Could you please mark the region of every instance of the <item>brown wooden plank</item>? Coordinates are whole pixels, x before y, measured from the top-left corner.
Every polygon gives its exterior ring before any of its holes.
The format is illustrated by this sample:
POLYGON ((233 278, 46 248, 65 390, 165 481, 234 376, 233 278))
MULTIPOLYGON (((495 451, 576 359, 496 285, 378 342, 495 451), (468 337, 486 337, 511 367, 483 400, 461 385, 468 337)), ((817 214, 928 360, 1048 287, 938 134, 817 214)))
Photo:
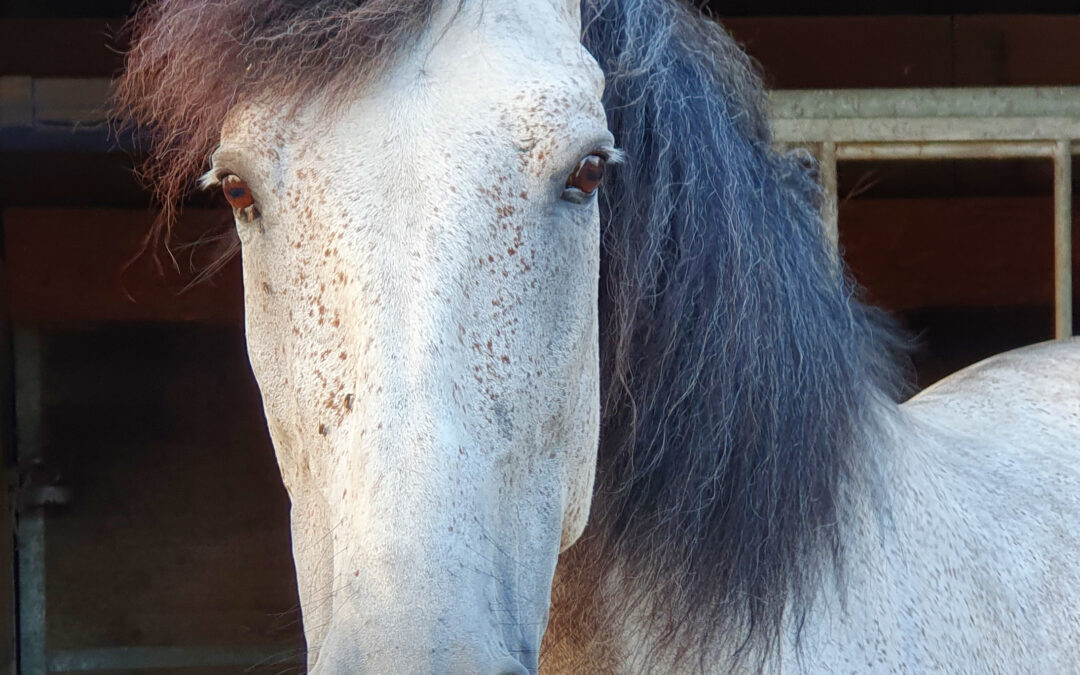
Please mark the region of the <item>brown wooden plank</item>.
POLYGON ((122 65, 122 48, 114 36, 121 20, 107 21, 100 19, 2 19, 0 23, 0 75, 30 75, 36 77, 108 77, 114 75, 122 65))
MULTIPOLYGON (((139 251, 154 214, 144 211, 116 209, 11 209, 2 211, 4 231, 11 319, 18 321, 46 321, 69 320, 88 321, 123 320, 240 322, 242 318, 242 289, 238 261, 234 261, 217 275, 184 291, 216 253, 213 244, 192 250, 174 246, 177 267, 162 254, 160 269, 147 254, 128 264, 139 251)), ((229 217, 228 211, 187 210, 177 229, 177 241, 193 241, 229 217)))
MULTIPOLYGON (((840 235, 845 259, 859 282, 868 289, 870 301, 888 309, 902 312, 928 308, 986 308, 1004 306, 1052 306, 1052 201, 1048 198, 1017 197, 1011 198, 888 200, 853 200, 840 205, 840 235)), ((1074 260, 1080 255, 1080 243, 1074 238, 1074 260)))
POLYGON ((726 19, 721 22, 763 67, 768 85, 775 88, 800 88, 939 87, 952 85, 952 67, 951 25, 949 17, 775 17, 726 19))
POLYGON ((961 16, 955 18, 956 70, 958 83, 965 86, 1031 86, 1080 85, 1080 16, 1075 15, 1006 15, 1002 16, 961 16))
MULTIPOLYGON (((841 208, 841 242, 858 280, 870 289, 872 299, 889 308, 901 311, 924 307, 983 307, 999 305, 1048 305, 1051 301, 1051 201, 1045 197, 962 199, 858 199, 844 202, 841 208)), ((213 280, 181 292, 194 276, 167 266, 163 277, 145 257, 126 271, 124 265, 137 250, 152 215, 142 211, 115 209, 9 209, 3 212, 11 317, 16 320, 201 320, 238 322, 242 316, 242 289, 236 261, 213 280)), ((188 239, 228 213, 189 209, 178 235, 188 239)), ((1080 237, 1074 237, 1074 246, 1080 248, 1080 237)), ((205 261, 210 255, 205 251, 198 259, 205 261)))
POLYGON ((139 186, 134 174, 132 157, 117 153, 87 152, 0 152, 0 203, 5 207, 66 207, 101 206, 146 209, 151 202, 151 197, 139 186))
MULTIPOLYGON (((723 23, 764 67, 773 86, 789 88, 875 87, 1080 84, 1080 41, 1074 39, 1080 26, 1080 15, 1009 15, 969 16, 745 17, 721 19, 723 23)), ((108 77, 122 67, 122 47, 115 38, 120 20, 86 19, 1 19, 0 24, 0 74, 46 77, 108 77)))

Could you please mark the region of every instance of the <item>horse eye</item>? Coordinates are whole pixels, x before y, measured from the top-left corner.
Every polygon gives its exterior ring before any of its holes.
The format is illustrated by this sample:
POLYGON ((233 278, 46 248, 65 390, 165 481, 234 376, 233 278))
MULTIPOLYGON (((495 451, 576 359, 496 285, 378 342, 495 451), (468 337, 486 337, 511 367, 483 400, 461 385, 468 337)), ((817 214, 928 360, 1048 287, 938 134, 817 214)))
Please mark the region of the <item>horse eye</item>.
POLYGON ((245 182, 233 173, 222 179, 221 184, 224 195, 231 207, 248 221, 252 221, 257 215, 254 205, 254 197, 245 182))
POLYGON ((567 180, 563 198, 569 201, 580 203, 593 194, 599 187, 603 180, 606 164, 606 158, 596 154, 590 154, 581 160, 571 173, 567 180))
POLYGON ((233 209, 240 210, 244 209, 254 204, 254 198, 245 182, 237 176, 230 174, 221 181, 221 185, 226 199, 233 209))

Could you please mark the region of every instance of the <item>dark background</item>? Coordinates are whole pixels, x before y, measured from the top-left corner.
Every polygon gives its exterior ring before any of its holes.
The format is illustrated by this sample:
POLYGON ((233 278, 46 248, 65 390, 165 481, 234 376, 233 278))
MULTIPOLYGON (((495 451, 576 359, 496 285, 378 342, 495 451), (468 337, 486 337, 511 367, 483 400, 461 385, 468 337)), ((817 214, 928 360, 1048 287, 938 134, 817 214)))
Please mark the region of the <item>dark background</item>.
MULTIPOLYGON (((244 351, 240 278, 236 265, 193 290, 182 291, 200 266, 185 256, 163 276, 147 263, 126 267, 154 215, 150 199, 132 176, 133 159, 107 132, 30 138, 6 129, 0 135, 0 255, 4 293, 0 316, 0 411, 6 491, 0 551, 0 673, 13 673, 17 635, 17 523, 31 513, 44 514, 47 546, 41 564, 46 580, 47 650, 56 651, 141 646, 294 646, 300 637, 288 537, 287 508, 244 351), (26 419, 40 427, 42 462, 32 466, 17 442, 26 419), (31 506, 25 496, 41 485, 61 486, 71 498, 48 508, 31 506), (34 351, 35 394, 14 375, 34 351)), ((872 300, 890 310, 917 338, 916 361, 920 386, 995 352, 1052 337, 1051 166, 1046 160, 847 163, 839 165, 841 242, 846 260, 872 300)), ((709 7, 758 61, 770 86, 782 89, 1080 85, 1080 2, 926 2, 712 2, 709 7)), ((122 1, 6 0, 0 4, 0 75, 45 78, 108 78, 120 68, 122 46, 114 37, 131 3, 122 1)), ((182 241, 224 214, 203 197, 191 203, 179 230, 182 241)), ((248 666, 146 672, 252 673, 248 666)))

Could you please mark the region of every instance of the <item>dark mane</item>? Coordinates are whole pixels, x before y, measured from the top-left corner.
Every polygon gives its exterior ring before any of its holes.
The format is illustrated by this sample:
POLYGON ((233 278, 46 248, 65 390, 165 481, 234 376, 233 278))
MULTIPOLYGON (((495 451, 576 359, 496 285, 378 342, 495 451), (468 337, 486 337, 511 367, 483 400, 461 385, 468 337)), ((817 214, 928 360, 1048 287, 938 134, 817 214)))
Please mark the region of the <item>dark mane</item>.
POLYGON ((626 598, 604 598, 605 612, 625 616, 632 607, 648 610, 657 628, 691 655, 722 634, 735 651, 777 639, 785 618, 797 625, 818 577, 832 574, 843 544, 837 528, 837 487, 863 465, 864 433, 881 398, 898 396, 897 342, 883 317, 854 300, 854 288, 832 261, 819 217, 820 194, 810 166, 772 150, 762 83, 750 60, 722 29, 679 2, 650 0, 585 0, 584 41, 607 75, 605 104, 616 141, 628 158, 608 187, 602 205, 601 351, 603 419, 595 501, 586 540, 589 574, 617 573, 634 581, 626 598), (662 598, 659 607, 647 605, 648 597, 662 598))
POLYGON ((218 143, 223 119, 238 102, 272 96, 276 102, 299 101, 317 93, 330 95, 352 93, 383 71, 427 26, 432 10, 440 5, 436 0, 162 0, 143 7, 125 28, 131 47, 113 94, 116 117, 126 124, 137 126, 152 151, 141 167, 141 174, 162 205, 152 244, 166 239, 182 199, 196 187, 195 178, 205 170, 208 157, 218 143))

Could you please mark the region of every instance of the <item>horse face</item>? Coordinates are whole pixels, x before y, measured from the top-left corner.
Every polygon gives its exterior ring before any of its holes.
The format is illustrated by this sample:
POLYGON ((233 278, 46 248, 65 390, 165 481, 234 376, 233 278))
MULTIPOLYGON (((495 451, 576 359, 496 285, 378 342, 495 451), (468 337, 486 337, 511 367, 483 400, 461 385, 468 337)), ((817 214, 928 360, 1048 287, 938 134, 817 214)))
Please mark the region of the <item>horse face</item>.
POLYGON ((318 101, 292 111, 253 101, 231 111, 213 167, 234 204, 242 243, 248 348, 292 509, 293 544, 311 662, 318 672, 523 672, 535 669, 557 554, 577 539, 588 516, 598 432, 597 288, 599 245, 598 208, 589 192, 611 142, 600 99, 604 77, 579 42, 580 21, 575 6, 506 0, 472 4, 438 17, 419 46, 349 103, 318 101))

